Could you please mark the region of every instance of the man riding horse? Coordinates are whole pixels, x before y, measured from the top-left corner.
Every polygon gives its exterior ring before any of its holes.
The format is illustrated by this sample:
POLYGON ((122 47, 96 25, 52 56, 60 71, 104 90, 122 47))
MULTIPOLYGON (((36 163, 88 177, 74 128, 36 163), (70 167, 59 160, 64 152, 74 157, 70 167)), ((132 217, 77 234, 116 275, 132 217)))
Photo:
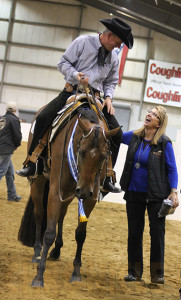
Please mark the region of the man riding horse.
MULTIPOLYGON (((75 93, 81 84, 84 86, 89 85, 97 98, 100 98, 100 93, 104 93, 104 100, 102 101, 103 109, 103 113, 107 121, 109 129, 120 127, 114 115, 115 110, 112 104, 113 94, 118 81, 119 67, 119 61, 114 48, 119 48, 123 42, 130 50, 133 45, 133 39, 132 30, 130 26, 118 18, 114 18, 112 19, 104 19, 99 21, 107 28, 103 32, 96 36, 86 35, 80 36, 74 40, 64 53, 58 64, 58 69, 64 76, 66 83, 62 92, 53 100, 47 105, 43 109, 37 116, 34 131, 33 139, 29 149, 28 156, 25 161, 23 169, 16 172, 19 176, 27 177, 34 176, 37 171, 37 161, 38 157, 44 146, 44 137, 47 130, 51 125, 59 110, 63 108, 68 98, 75 93)), ((112 162, 114 168, 118 154, 122 133, 121 129, 112 139, 111 144, 112 162)), ((117 193, 121 190, 115 187, 110 177, 106 177, 103 187, 104 191, 117 193)))

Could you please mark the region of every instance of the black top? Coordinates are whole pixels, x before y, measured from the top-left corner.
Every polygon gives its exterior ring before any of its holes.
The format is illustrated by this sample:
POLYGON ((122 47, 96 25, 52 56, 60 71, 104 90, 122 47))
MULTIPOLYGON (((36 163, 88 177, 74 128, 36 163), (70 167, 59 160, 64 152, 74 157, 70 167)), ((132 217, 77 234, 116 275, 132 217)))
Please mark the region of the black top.
POLYGON ((13 154, 14 150, 21 144, 22 136, 21 131, 19 118, 13 113, 9 112, 6 112, 6 113, 4 116, 0 117, 0 155, 5 155, 13 154))

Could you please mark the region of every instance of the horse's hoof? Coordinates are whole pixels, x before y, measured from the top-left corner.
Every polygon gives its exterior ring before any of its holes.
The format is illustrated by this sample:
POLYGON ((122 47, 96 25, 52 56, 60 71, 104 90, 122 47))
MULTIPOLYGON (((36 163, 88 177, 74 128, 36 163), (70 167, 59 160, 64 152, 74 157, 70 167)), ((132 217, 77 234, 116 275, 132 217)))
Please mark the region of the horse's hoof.
POLYGON ((44 287, 44 283, 43 280, 39 280, 35 277, 32 282, 31 286, 34 287, 44 287))
POLYGON ((70 279, 70 282, 79 281, 79 282, 82 281, 81 275, 77 275, 73 273, 70 279))
POLYGON ((39 263, 41 259, 41 256, 33 256, 32 259, 32 263, 39 263))
POLYGON ((51 260, 59 260, 60 256, 60 251, 56 251, 55 248, 53 248, 49 255, 48 259, 51 260))

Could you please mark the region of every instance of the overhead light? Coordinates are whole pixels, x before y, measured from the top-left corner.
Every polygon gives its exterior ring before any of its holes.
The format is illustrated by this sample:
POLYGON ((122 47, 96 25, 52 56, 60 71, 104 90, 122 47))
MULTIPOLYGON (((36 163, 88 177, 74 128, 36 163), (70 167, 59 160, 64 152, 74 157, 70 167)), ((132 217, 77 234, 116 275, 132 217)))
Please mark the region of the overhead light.
POLYGON ((137 20, 137 17, 135 17, 131 15, 124 13, 118 10, 116 12, 122 15, 126 15, 124 16, 137 20))

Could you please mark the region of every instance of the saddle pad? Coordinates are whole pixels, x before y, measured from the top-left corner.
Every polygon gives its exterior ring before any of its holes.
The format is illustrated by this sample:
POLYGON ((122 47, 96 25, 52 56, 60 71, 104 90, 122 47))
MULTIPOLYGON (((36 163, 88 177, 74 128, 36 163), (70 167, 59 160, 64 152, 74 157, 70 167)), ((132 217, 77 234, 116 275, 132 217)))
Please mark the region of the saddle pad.
MULTIPOLYGON (((73 95, 68 98, 65 106, 57 113, 57 117, 54 120, 52 124, 49 141, 51 143, 59 130, 61 130, 68 120, 71 114, 72 118, 77 112, 78 108, 87 106, 88 104, 87 95, 84 93, 81 94, 73 95)), ((92 95, 89 94, 89 99, 91 100, 93 109, 98 113, 96 108, 94 104, 93 103, 92 95)), ((102 110, 102 105, 100 101, 98 99, 97 103, 100 110, 102 110)), ((107 123, 103 115, 102 116, 107 127, 107 123)))
POLYGON ((53 121, 50 135, 49 142, 51 143, 57 132, 59 130, 65 125, 68 120, 68 119, 70 115, 73 117, 77 111, 77 109, 86 105, 87 105, 87 101, 78 101, 75 103, 76 102, 72 102, 70 103, 65 105, 63 109, 59 112, 58 113, 58 114, 54 121, 53 121))

